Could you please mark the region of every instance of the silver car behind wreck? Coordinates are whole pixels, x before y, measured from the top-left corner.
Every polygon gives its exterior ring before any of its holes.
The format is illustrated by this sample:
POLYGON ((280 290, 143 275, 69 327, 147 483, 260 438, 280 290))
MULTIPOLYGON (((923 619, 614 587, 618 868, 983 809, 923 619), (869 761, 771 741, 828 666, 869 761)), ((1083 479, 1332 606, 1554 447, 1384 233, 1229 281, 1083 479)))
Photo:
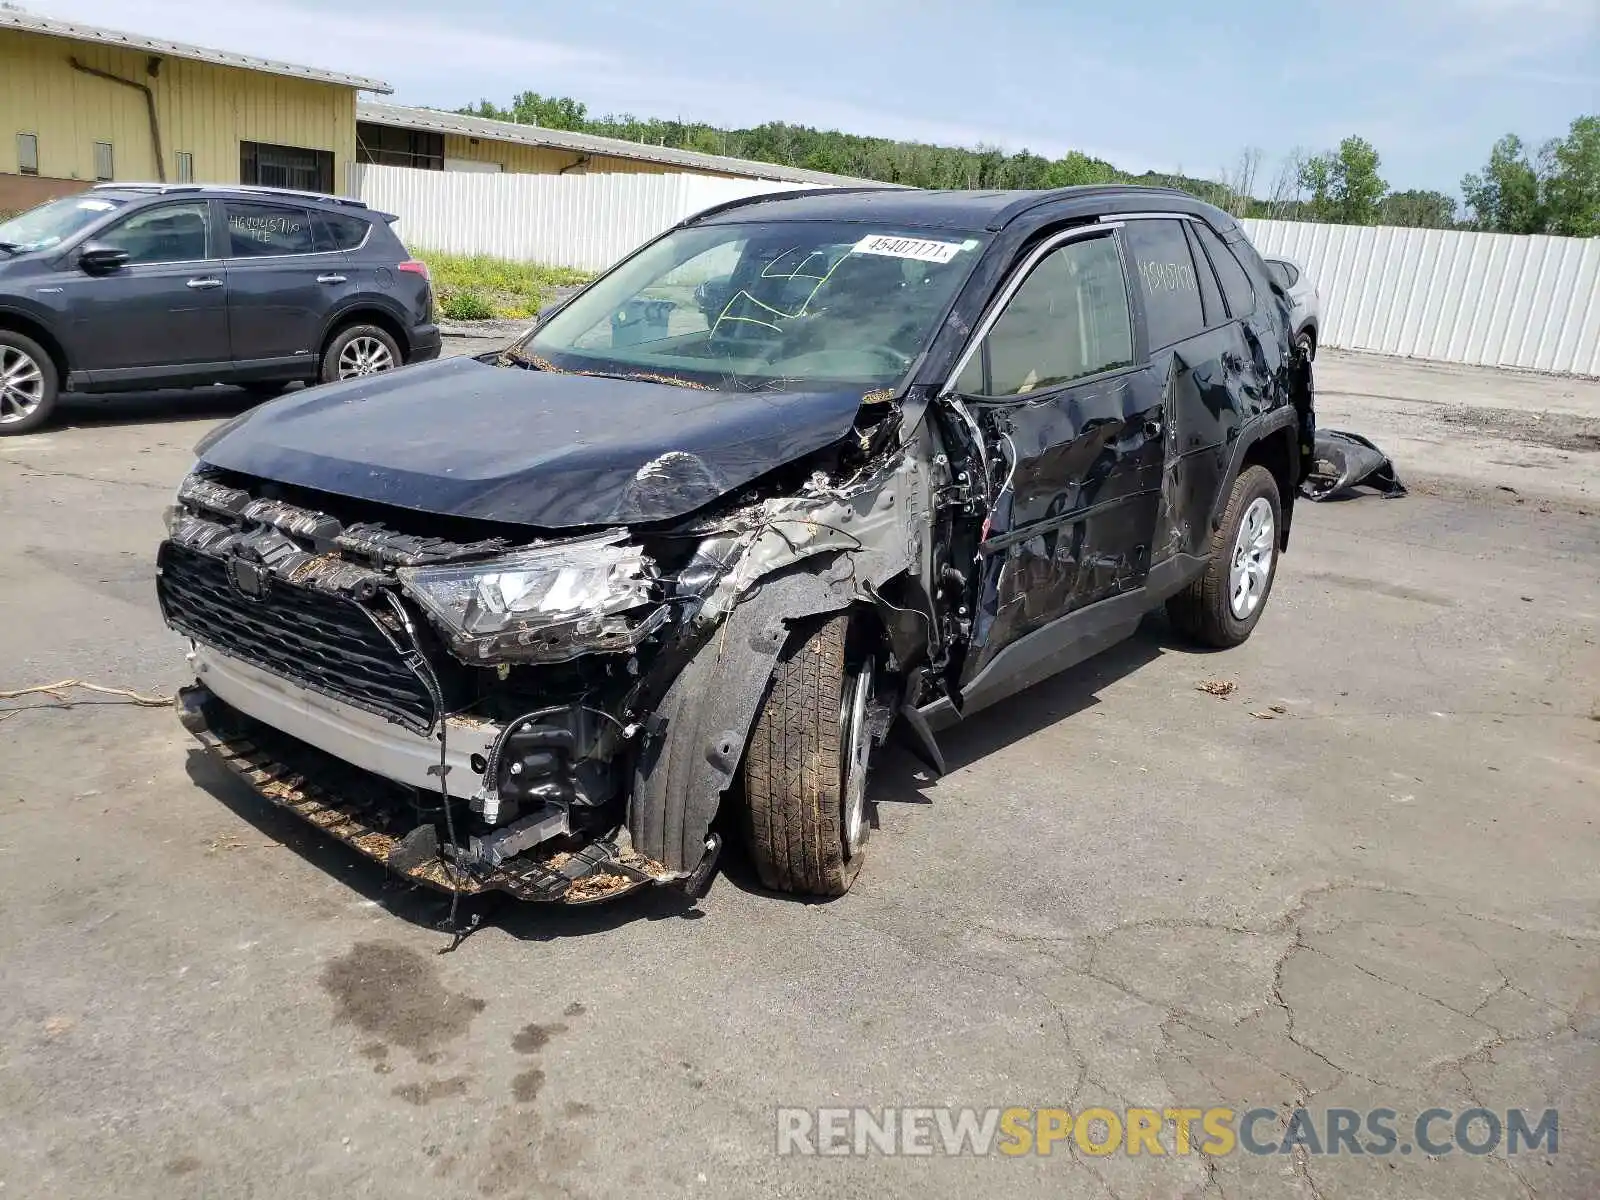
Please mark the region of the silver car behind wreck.
POLYGON ((170 510, 157 581, 165 619, 191 640, 196 683, 179 697, 184 723, 260 792, 410 879, 447 891, 502 890, 526 899, 582 903, 669 881, 698 891, 716 864, 721 829, 739 827, 768 886, 824 896, 848 890, 864 859, 869 758, 898 722, 930 763, 942 767, 933 730, 1115 642, 1164 602, 1180 627, 1215 645, 1238 644, 1261 618, 1312 430, 1310 366, 1289 344, 1284 300, 1230 217, 1178 193, 1121 187, 1013 194, 840 190, 738 202, 695 217, 633 254, 506 350, 292 394, 212 432, 170 510))

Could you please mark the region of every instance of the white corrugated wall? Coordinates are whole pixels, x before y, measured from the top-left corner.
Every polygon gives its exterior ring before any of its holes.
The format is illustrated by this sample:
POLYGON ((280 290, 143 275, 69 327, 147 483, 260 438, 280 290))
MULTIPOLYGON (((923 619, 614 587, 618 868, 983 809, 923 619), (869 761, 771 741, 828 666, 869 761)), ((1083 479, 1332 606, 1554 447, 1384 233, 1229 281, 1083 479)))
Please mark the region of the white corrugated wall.
POLYGON ((1247 220, 1241 223, 1262 255, 1282 254, 1299 262, 1320 289, 1324 312, 1321 343, 1328 346, 1440 361, 1600 376, 1600 238, 1585 239, 1273 221, 1247 220))
POLYGON ((429 171, 398 167, 362 165, 356 170, 356 194, 372 207, 399 215, 396 230, 409 247, 496 257, 590 270, 602 270, 648 239, 695 212, 727 200, 805 186, 757 179, 725 179, 685 173, 637 174, 485 174, 429 171))
MULTIPOLYGON (((1320 288, 1324 312, 1321 345, 1440 361, 1600 376, 1600 240, 1249 220, 1242 225, 1263 255, 1284 254, 1297 260, 1320 288)), ((600 270, 687 215, 730 199, 805 186, 765 180, 717 178, 689 173, 635 174, 475 174, 365 165, 356 168, 354 192, 375 208, 399 214, 398 233, 412 247, 600 270)))

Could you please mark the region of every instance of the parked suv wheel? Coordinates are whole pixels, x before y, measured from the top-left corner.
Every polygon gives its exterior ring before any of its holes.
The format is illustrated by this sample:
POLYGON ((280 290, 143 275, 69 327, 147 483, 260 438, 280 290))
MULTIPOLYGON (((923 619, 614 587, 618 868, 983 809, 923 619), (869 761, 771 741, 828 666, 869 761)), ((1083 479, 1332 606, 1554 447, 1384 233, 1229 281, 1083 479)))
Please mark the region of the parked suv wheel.
POLYGON ((869 716, 873 702, 874 672, 870 659, 851 663, 847 653, 848 616, 832 618, 808 635, 795 637, 780 658, 748 745, 743 773, 749 850, 763 884, 773 889, 802 895, 837 896, 847 892, 861 869, 869 828, 865 781, 872 743, 869 716))
POLYGON ((320 377, 323 382, 332 382, 370 375, 394 369, 402 364, 402 354, 393 337, 381 327, 369 324, 357 324, 342 330, 329 344, 323 358, 320 377))
POLYGON ((24 434, 39 428, 49 420, 56 406, 59 389, 59 378, 53 361, 45 350, 30 338, 9 330, 0 329, 0 436, 24 434))
POLYGON ((1233 484, 1224 517, 1212 539, 1209 565, 1204 574, 1183 592, 1168 601, 1168 617, 1179 630, 1208 647, 1229 648, 1241 644, 1250 636, 1266 605, 1275 575, 1282 516, 1278 487, 1270 471, 1255 464, 1242 471, 1233 484))

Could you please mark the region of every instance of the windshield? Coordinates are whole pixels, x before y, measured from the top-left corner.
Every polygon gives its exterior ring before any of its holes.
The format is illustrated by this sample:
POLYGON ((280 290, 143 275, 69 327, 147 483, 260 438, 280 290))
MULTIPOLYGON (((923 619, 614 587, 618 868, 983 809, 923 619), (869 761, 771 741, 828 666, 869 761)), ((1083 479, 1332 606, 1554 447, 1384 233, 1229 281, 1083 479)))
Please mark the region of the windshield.
POLYGON ((52 201, 21 214, 10 220, 0 224, 0 244, 17 253, 51 248, 103 218, 125 202, 98 196, 73 196, 52 201))
POLYGON ((844 222, 773 222, 696 226, 673 232, 604 276, 509 351, 511 359, 532 367, 615 375, 722 390, 789 391, 885 387, 898 381, 926 346, 982 251, 984 237, 963 232, 914 230, 844 222))

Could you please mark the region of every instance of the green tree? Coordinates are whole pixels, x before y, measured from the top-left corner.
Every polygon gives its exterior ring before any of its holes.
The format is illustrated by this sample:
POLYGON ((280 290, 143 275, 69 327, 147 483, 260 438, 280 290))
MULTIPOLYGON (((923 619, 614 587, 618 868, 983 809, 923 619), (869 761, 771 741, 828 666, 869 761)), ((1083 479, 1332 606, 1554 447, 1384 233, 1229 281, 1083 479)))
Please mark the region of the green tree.
POLYGON ((1548 220, 1543 201, 1541 181, 1521 139, 1516 134, 1507 134, 1494 144, 1488 161, 1481 173, 1472 173, 1463 178, 1461 187, 1475 227, 1486 231, 1521 234, 1545 232, 1548 220))
POLYGON ((1457 203, 1454 198, 1441 192, 1425 190, 1411 190, 1402 192, 1392 192, 1384 198, 1380 206, 1379 224, 1419 228, 1450 229, 1455 227, 1457 203))
POLYGON ((1549 232, 1566 236, 1581 237, 1600 236, 1600 115, 1580 116, 1571 123, 1568 136, 1551 144, 1542 158, 1547 165, 1543 193, 1549 232))
POLYGON ((1375 148, 1363 138, 1352 136, 1344 139, 1337 150, 1313 157, 1301 166, 1299 184, 1310 194, 1309 209, 1313 220, 1340 224, 1371 225, 1378 221, 1381 201, 1388 187, 1379 174, 1380 158, 1375 148))

